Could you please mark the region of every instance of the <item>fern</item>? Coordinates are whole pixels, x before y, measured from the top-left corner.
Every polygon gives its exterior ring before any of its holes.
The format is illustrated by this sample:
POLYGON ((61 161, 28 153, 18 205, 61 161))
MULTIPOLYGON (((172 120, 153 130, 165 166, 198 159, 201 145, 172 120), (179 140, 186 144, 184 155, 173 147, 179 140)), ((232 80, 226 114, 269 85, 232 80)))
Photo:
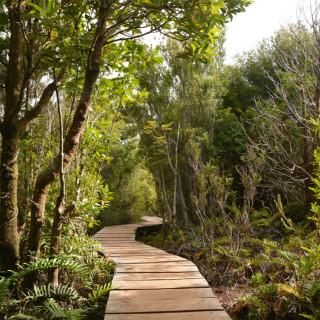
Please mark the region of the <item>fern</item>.
POLYGON ((319 290, 320 292, 320 281, 310 281, 306 283, 305 283, 303 287, 303 295, 306 299, 310 300, 316 295, 319 290))
POLYGON ((74 288, 67 285, 65 285, 61 284, 57 286, 53 286, 52 284, 47 284, 49 285, 43 285, 39 287, 38 286, 34 286, 34 290, 28 292, 28 296, 27 296, 29 300, 33 301, 44 298, 58 297, 71 300, 72 301, 77 301, 81 300, 81 298, 78 293, 74 288))
POLYGON ((292 265, 293 264, 289 261, 285 259, 280 257, 280 259, 278 256, 277 258, 273 258, 272 261, 273 263, 281 265, 289 269, 291 269, 292 265))
POLYGON ((9 280, 5 278, 0 278, 0 311, 1 313, 6 306, 7 301, 9 297, 10 292, 9 289, 9 280))
POLYGON ((301 294, 299 288, 295 285, 292 286, 287 284, 282 284, 282 283, 277 285, 280 290, 279 291, 280 294, 286 295, 291 294, 299 298, 301 297, 301 294))
POLYGON ((104 296, 108 294, 113 288, 112 289, 111 284, 105 284, 101 286, 100 286, 96 289, 90 294, 88 296, 88 302, 93 305, 95 303, 104 296))
POLYGON ((304 314, 298 314, 301 316, 307 319, 313 320, 317 320, 317 317, 315 316, 304 314))
POLYGON ((46 314, 46 319, 50 319, 54 320, 55 319, 59 319, 80 320, 85 318, 85 311, 81 310, 82 309, 67 310, 58 305, 53 299, 49 299, 51 300, 49 301, 44 302, 44 308, 46 309, 45 316, 46 314))
POLYGON ((20 271, 13 273, 8 279, 14 283, 15 283, 27 275, 33 272, 37 271, 46 270, 52 268, 59 268, 66 269, 75 273, 81 276, 83 280, 87 279, 87 273, 85 269, 84 265, 71 259, 68 257, 57 257, 52 259, 48 258, 36 261, 32 263, 26 263, 22 265, 20 271))
POLYGON ((9 320, 19 320, 23 319, 28 320, 39 320, 39 318, 34 316, 20 313, 15 315, 14 315, 9 318, 9 320))

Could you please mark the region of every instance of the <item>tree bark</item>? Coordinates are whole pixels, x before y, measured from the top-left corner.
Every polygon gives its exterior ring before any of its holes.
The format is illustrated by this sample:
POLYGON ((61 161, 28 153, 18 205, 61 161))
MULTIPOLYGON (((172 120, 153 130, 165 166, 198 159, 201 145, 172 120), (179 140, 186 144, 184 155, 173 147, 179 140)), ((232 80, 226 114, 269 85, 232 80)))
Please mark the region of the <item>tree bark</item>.
POLYGON ((0 186, 1 190, 0 208, 1 212, 0 219, 0 267, 2 271, 10 270, 14 270, 19 260, 19 239, 17 227, 17 216, 18 212, 17 201, 18 173, 18 139, 17 130, 14 125, 4 125, 1 127, 2 143, 1 166, 0 186))
POLYGON ((302 152, 303 156, 303 167, 306 172, 306 176, 304 182, 304 213, 306 217, 310 214, 311 206, 313 199, 313 191, 310 189, 311 185, 312 167, 311 158, 310 160, 311 154, 311 148, 309 140, 310 135, 310 131, 307 124, 308 118, 305 92, 303 88, 301 91, 302 109, 302 118, 303 126, 302 130, 303 142, 303 148, 302 152))
POLYGON ((180 207, 182 212, 183 222, 185 226, 189 224, 189 220, 187 211, 185 199, 183 191, 181 179, 181 175, 179 173, 178 182, 179 195, 180 201, 180 207))
POLYGON ((9 61, 7 71, 7 76, 5 88, 6 94, 6 98, 4 110, 4 118, 0 128, 2 139, 1 153, 0 184, 0 257, 0 266, 1 270, 5 270, 15 269, 19 259, 19 239, 17 227, 17 209, 18 163, 18 154, 19 150, 18 141, 19 131, 18 114, 20 110, 19 102, 21 83, 20 85, 21 73, 21 62, 23 35, 20 24, 20 13, 25 5, 25 1, 9 1, 8 3, 11 37, 10 42, 9 61))
MULTIPOLYGON (((179 172, 178 171, 178 149, 180 130, 180 122, 178 126, 177 137, 175 147, 175 161, 174 168, 171 163, 171 165, 174 175, 173 197, 172 219, 172 229, 173 237, 175 240, 175 236, 177 224, 177 216, 176 212, 177 206, 177 192, 178 176, 179 172)), ((170 161, 170 156, 169 159, 170 161)))

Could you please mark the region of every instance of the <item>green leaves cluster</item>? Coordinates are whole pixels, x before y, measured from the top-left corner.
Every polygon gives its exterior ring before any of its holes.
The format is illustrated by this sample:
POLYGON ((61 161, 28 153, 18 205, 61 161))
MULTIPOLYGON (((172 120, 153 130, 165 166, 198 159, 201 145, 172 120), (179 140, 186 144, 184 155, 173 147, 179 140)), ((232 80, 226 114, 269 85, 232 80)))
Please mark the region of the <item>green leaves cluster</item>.
POLYGON ((60 257, 44 257, 34 262, 22 264, 17 272, 12 272, 12 275, 6 278, 0 277, 0 313, 6 315, 11 319, 44 319, 67 319, 74 320, 86 318, 91 312, 94 316, 98 316, 101 306, 104 312, 105 299, 112 289, 111 282, 114 269, 114 263, 107 258, 99 257, 97 251, 102 249, 99 243, 92 241, 90 237, 74 237, 63 238, 63 251, 60 257), (57 286, 46 282, 46 276, 48 269, 57 267, 60 268, 61 277, 65 280, 57 286), (29 275, 35 272, 39 273, 41 281, 31 289, 19 289, 19 284, 29 275))

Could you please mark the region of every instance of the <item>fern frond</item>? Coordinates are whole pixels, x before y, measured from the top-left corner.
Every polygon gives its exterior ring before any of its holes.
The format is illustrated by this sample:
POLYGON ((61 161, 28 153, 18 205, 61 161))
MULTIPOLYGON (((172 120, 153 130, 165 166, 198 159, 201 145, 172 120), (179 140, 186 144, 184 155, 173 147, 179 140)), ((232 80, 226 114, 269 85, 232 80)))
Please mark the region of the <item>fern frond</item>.
POLYGON ((289 295, 291 294, 297 297, 298 298, 300 298, 301 294, 299 288, 296 286, 292 286, 285 284, 277 284, 279 291, 278 292, 283 295, 289 295))
POLYGON ((273 258, 272 261, 273 263, 281 265, 285 267, 290 268, 292 264, 285 259, 277 257, 278 258, 273 258))
POLYGON ((85 318, 85 311, 80 309, 68 310, 65 309, 60 306, 52 299, 50 299, 49 303, 48 301, 44 302, 44 307, 46 310, 46 319, 50 319, 54 320, 55 319, 59 320, 62 319, 77 320, 81 320, 85 318))
POLYGON ((317 317, 315 316, 304 314, 298 314, 301 316, 307 319, 313 320, 317 320, 317 317))
POLYGON ((6 303, 8 299, 10 293, 9 288, 9 283, 10 283, 8 279, 3 277, 1 278, 0 279, 0 313, 6 305, 6 303))
POLYGON ((8 320, 22 320, 20 319, 29 320, 39 320, 39 318, 37 317, 25 314, 20 313, 15 315, 14 315, 9 318, 8 320))
POLYGON ((87 279, 87 272, 84 265, 71 259, 68 257, 58 257, 51 259, 47 258, 30 263, 26 263, 21 266, 21 270, 12 274, 8 279, 14 283, 18 281, 22 278, 31 273, 37 271, 46 270, 52 268, 59 268, 66 269, 80 275, 83 279, 87 279))
POLYGON ((109 284, 105 284, 92 291, 92 293, 88 295, 88 300, 89 304, 93 304, 95 303, 101 298, 106 295, 113 289, 110 283, 109 284))
POLYGON ((310 281, 304 284, 302 292, 304 297, 308 299, 310 299, 316 295, 319 290, 320 292, 320 281, 310 281))
POLYGON ((57 297, 66 298, 72 301, 76 301, 75 300, 79 301, 81 298, 78 293, 74 288, 67 285, 60 284, 57 286, 55 286, 51 284, 47 284, 39 287, 35 285, 33 291, 29 291, 28 294, 28 299, 33 300, 31 301, 37 300, 42 298, 46 298, 57 297))

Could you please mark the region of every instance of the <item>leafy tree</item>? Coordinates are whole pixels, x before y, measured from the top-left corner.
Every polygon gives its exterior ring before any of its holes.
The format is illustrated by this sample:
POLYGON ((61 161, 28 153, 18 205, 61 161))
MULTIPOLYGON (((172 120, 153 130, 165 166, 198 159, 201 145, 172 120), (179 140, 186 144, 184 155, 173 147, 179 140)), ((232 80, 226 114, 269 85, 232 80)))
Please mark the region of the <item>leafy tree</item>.
MULTIPOLYGON (((227 170, 235 170, 232 164, 240 158, 239 150, 235 151, 236 147, 231 139, 241 137, 241 128, 231 110, 222 108, 221 96, 225 89, 223 76, 219 56, 215 56, 207 64, 193 63, 180 59, 176 54, 179 49, 179 43, 171 41, 161 46, 160 53, 164 60, 165 66, 155 66, 139 72, 138 77, 141 87, 150 93, 146 103, 135 108, 124 110, 136 124, 140 139, 140 148, 147 158, 147 166, 154 176, 157 185, 158 199, 171 218, 174 230, 175 220, 175 210, 177 210, 177 220, 185 224, 198 219, 195 213, 196 207, 191 195, 197 198, 199 194, 197 187, 197 170, 194 166, 194 152, 196 148, 199 152, 198 161, 204 164, 211 162, 227 170), (235 156, 231 157, 232 152, 235 156)), ((211 199, 216 196, 211 192, 211 199)), ((214 205, 211 201, 208 206, 214 205)))

